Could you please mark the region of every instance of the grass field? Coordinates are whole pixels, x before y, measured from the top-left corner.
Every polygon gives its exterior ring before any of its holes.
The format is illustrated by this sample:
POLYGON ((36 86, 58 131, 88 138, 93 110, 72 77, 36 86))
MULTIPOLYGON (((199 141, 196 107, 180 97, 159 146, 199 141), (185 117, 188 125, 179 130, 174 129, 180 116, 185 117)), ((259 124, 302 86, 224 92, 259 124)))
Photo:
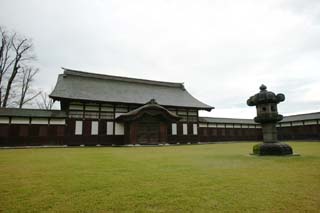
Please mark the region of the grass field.
POLYGON ((301 157, 265 157, 249 156, 253 143, 214 144, 206 145, 152 147, 66 148, 20 149, 0 150, 0 212, 153 212, 320 212, 320 143, 312 142, 291 142, 294 151, 300 153, 301 157))

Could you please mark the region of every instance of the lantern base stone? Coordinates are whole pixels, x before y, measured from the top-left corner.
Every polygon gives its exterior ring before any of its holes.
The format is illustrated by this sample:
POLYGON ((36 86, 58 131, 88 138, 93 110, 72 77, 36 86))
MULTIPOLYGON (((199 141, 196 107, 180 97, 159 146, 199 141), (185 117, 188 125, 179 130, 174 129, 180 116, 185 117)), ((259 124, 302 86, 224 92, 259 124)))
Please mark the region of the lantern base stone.
POLYGON ((284 143, 278 142, 274 142, 276 143, 262 143, 254 145, 253 150, 253 154, 262 156, 267 155, 281 156, 282 155, 292 155, 293 153, 293 151, 290 145, 284 143))

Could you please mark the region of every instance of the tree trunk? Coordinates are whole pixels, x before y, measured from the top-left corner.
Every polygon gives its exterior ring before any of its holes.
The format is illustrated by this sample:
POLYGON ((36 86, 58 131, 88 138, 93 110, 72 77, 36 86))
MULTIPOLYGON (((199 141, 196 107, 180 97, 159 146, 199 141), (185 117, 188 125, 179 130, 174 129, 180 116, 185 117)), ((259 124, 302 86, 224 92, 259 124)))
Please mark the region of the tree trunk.
POLYGON ((9 96, 12 84, 17 74, 20 67, 19 68, 18 63, 20 59, 20 55, 18 55, 15 61, 12 73, 8 81, 7 87, 6 89, 5 96, 3 100, 3 105, 1 106, 6 107, 7 107, 7 103, 9 96))

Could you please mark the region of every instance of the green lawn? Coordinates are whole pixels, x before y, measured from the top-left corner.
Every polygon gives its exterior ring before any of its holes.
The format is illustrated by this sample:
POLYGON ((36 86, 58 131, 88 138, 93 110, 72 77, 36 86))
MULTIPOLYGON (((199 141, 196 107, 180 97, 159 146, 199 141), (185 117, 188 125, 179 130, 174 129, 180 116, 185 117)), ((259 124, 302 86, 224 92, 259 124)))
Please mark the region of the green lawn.
POLYGON ((173 146, 157 147, 141 147, 69 148, 16 149, 6 150, 0 150, 0 212, 154 212, 305 212, 320 212, 320 142, 291 142, 294 152, 300 153, 301 157, 260 157, 248 155, 254 143, 213 144, 207 145, 173 146))

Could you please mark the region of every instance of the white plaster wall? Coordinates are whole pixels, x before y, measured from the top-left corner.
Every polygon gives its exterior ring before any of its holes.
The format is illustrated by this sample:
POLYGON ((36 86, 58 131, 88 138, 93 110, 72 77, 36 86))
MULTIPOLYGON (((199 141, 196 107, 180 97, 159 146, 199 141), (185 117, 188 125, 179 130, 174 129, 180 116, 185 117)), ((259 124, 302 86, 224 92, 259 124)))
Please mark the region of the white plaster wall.
POLYGON ((9 124, 9 117, 0 117, 0 124, 9 124))
POLYGON ((188 127, 186 123, 184 123, 183 126, 183 135, 187 135, 188 133, 188 127))
POLYGON ((226 128, 233 128, 233 124, 226 124, 226 128))
POLYGON ((207 124, 205 123, 199 123, 199 127, 207 127, 207 124))
POLYGON ((76 121, 75 124, 75 135, 82 135, 83 122, 81 121, 76 121))
POLYGON ((177 124, 176 123, 172 123, 172 135, 177 135, 177 124))
POLYGON ((31 124, 48 124, 48 118, 31 118, 31 124))
POLYGON ((70 104, 69 109, 74 110, 83 110, 83 106, 81 105, 71 105, 70 104))
POLYGON ((107 127, 106 133, 107 131, 107 135, 113 135, 113 130, 114 126, 113 128, 113 122, 109 121, 108 120, 107 125, 106 129, 107 127))
POLYGON ((217 124, 217 128, 225 128, 225 124, 217 124))
POLYGON ((290 127, 292 125, 289 123, 281 123, 281 127, 290 127))
POLYGON ((65 119, 50 119, 50 125, 65 125, 66 123, 65 119))
POLYGON ((241 125, 239 124, 234 124, 234 128, 241 128, 241 125))
POLYGON ((98 121, 92 121, 91 126, 91 135, 98 135, 98 121))
POLYGON ((312 120, 308 121, 304 121, 304 125, 316 125, 317 124, 317 120, 312 120))
POLYGON ((99 111, 99 107, 97 106, 85 106, 85 110, 88 111, 99 111))
POLYGON ((198 135, 198 129, 197 124, 193 124, 193 133, 194 135, 198 135))
POLYGON ((124 135, 124 125, 125 124, 121 123, 116 122, 115 125, 115 135, 124 135))
POLYGON ((29 118, 23 118, 17 117, 13 117, 11 121, 12 124, 29 124, 29 118))

